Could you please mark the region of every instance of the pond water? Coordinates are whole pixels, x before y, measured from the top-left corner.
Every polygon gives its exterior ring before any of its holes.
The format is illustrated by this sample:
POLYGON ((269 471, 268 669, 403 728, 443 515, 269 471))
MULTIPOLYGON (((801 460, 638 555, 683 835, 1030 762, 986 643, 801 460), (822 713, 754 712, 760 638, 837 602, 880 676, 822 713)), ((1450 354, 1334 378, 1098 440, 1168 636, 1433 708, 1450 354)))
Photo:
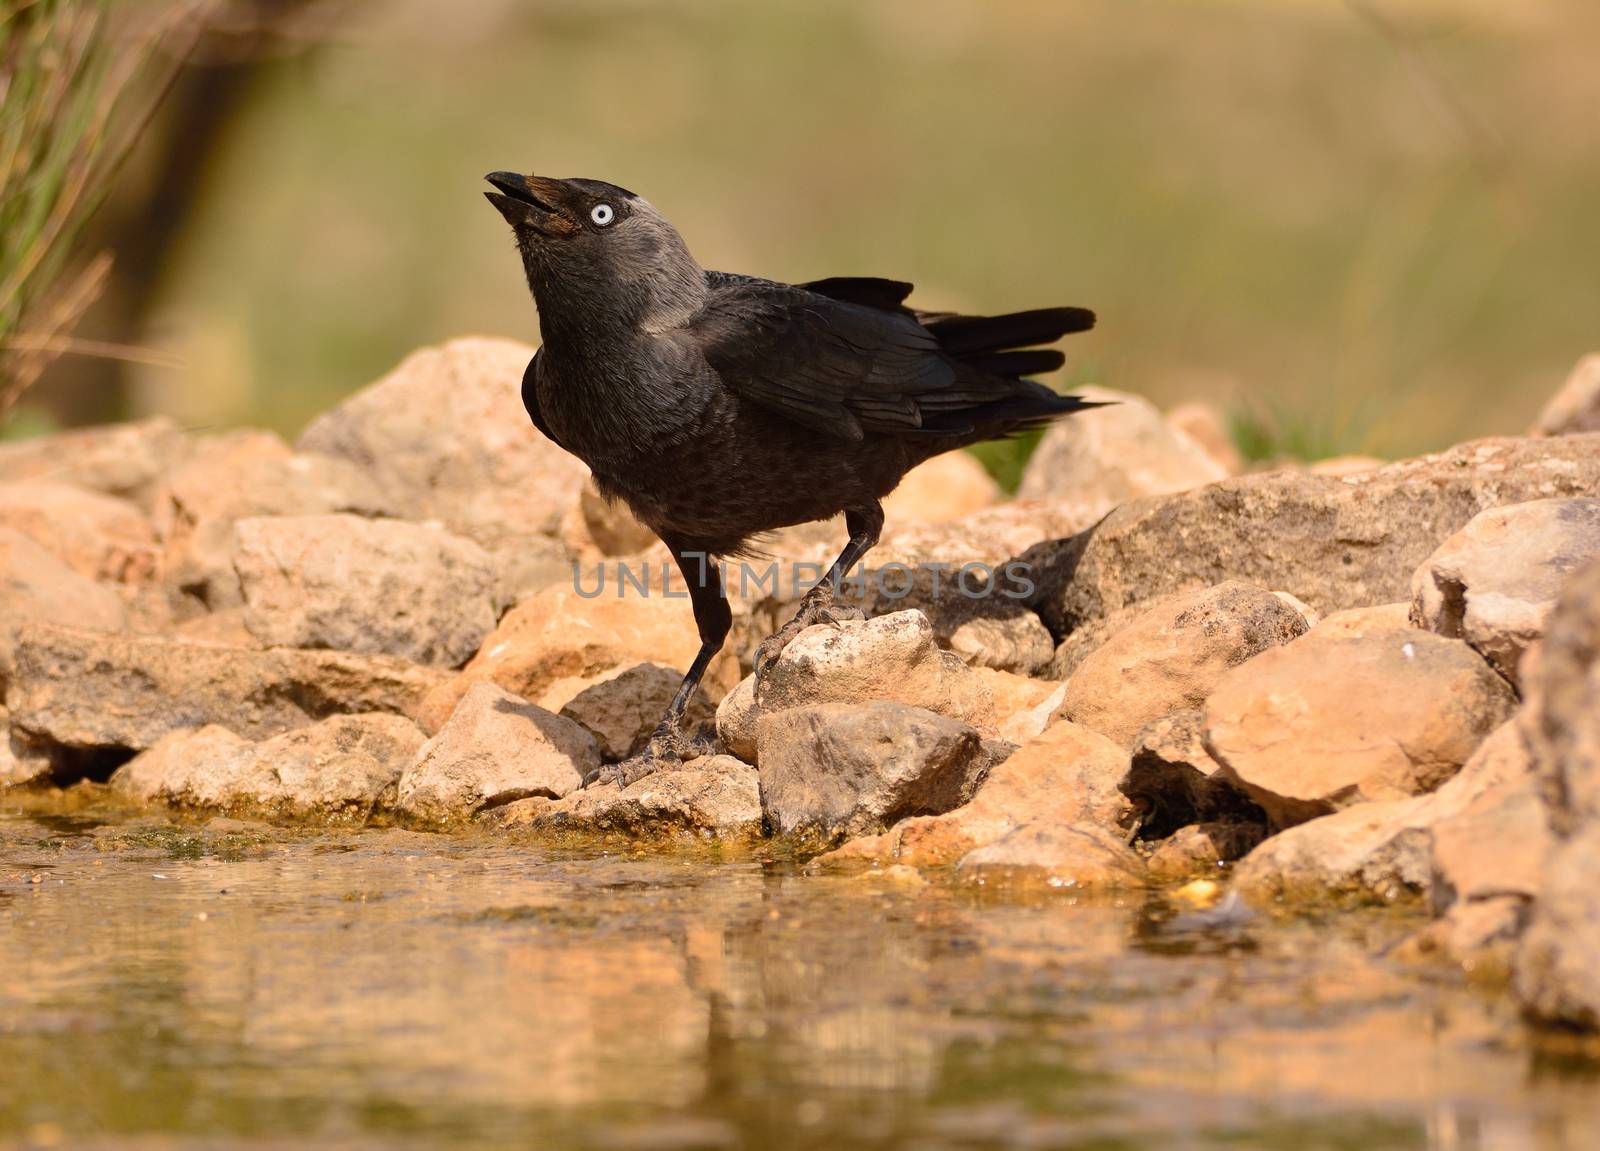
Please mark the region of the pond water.
POLYGON ((1505 997, 1475 991, 1453 974, 1404 966, 1383 956, 1417 921, 1392 912, 1330 914, 1320 919, 1198 915, 1170 897, 1008 899, 946 881, 810 876, 778 852, 634 851, 380 829, 295 831, 227 820, 169 822, 119 810, 96 796, 0 801, 0 1148, 10 1146, 728 1148, 1600 1148, 1600 1066, 1579 1052, 1529 1043, 1505 997))

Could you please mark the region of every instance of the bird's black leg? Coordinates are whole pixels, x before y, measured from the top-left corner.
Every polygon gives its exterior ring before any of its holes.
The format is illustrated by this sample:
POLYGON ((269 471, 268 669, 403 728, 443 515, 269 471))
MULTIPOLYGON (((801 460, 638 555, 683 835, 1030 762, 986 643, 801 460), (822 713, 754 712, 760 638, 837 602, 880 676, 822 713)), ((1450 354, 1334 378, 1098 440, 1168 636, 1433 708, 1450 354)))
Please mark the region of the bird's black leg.
POLYGON ((731 627, 731 611, 724 596, 717 564, 714 558, 701 552, 684 549, 669 542, 675 561, 687 584, 702 645, 644 751, 599 773, 597 781, 615 780, 623 787, 665 765, 681 762, 694 752, 711 749, 697 747, 681 730, 682 717, 710 662, 722 648, 731 627))
POLYGON ((788 643, 804 629, 818 623, 835 623, 848 618, 862 618, 858 609, 835 607, 835 598, 845 576, 879 540, 883 524, 883 512, 880 504, 875 502, 869 506, 845 511, 849 540, 822 580, 806 594, 795 616, 761 644, 755 659, 755 688, 758 698, 762 679, 788 643))

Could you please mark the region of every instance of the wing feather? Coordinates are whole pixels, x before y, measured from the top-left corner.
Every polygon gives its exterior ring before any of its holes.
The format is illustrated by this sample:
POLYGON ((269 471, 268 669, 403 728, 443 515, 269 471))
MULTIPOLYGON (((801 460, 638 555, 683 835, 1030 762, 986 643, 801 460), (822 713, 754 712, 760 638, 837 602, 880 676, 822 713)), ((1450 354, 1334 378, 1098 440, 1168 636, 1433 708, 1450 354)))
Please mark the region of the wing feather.
POLYGON ((1079 404, 1021 376, 1058 368, 1064 359, 1058 351, 1030 347, 1093 326, 1093 314, 1084 309, 1056 308, 991 317, 915 312, 903 305, 912 285, 894 280, 842 277, 793 286, 757 278, 708 272, 709 300, 679 337, 691 342, 728 388, 802 426, 849 441, 862 441, 868 433, 916 437, 1006 433, 1005 425, 1047 420, 1079 404))
POLYGON ((910 316, 828 298, 802 288, 759 288, 749 282, 728 284, 714 293, 690 330, 706 359, 729 387, 808 427, 854 441, 869 432, 900 433, 920 427, 919 397, 951 387, 958 377, 954 365, 940 354, 938 340, 910 316))

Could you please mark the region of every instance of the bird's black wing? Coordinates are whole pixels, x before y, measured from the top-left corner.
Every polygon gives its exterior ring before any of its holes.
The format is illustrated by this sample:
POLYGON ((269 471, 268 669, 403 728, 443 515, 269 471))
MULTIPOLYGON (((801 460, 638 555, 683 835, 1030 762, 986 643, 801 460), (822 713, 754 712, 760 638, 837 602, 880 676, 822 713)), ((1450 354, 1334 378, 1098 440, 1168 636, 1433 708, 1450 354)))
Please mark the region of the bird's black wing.
POLYGON ((873 277, 832 277, 797 285, 801 288, 836 300, 889 311, 908 311, 903 303, 913 290, 912 283, 873 277))
POLYGON ((967 434, 979 427, 1005 426, 994 435, 1037 424, 1089 405, 1022 377, 1062 366, 1061 352, 1036 346, 1094 326, 1094 313, 1083 308, 1051 308, 989 317, 915 311, 903 305, 911 285, 875 278, 837 278, 796 285, 725 273, 707 272, 708 303, 684 332, 729 388, 805 426, 849 440, 861 440, 868 432, 901 436, 967 434))
POLYGON ((943 409, 967 396, 955 365, 941 354, 937 338, 909 315, 843 302, 802 288, 730 278, 712 292, 702 312, 685 331, 728 388, 805 426, 848 440, 861 440, 866 433, 911 434, 925 428, 927 409, 943 409))
POLYGON ((915 286, 910 283, 877 277, 833 277, 792 285, 752 276, 716 271, 706 271, 706 282, 713 291, 736 287, 754 291, 806 291, 846 303, 911 315, 919 315, 903 305, 915 286))
POLYGON ((1096 316, 1089 309, 1070 307, 1040 309, 997 316, 976 316, 912 309, 904 303, 914 287, 910 283, 872 277, 837 277, 800 284, 802 288, 846 302, 911 316, 936 336, 943 354, 987 373, 1015 378, 1059 369, 1065 361, 1062 352, 1033 346, 1052 343, 1063 336, 1093 328, 1096 316))

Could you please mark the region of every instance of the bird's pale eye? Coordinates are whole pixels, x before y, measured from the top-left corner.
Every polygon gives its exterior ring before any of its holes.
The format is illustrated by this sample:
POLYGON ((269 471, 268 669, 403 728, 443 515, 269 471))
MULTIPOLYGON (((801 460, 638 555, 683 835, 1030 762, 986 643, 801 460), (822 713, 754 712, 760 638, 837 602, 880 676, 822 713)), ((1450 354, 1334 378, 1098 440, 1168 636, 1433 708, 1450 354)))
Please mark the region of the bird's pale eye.
POLYGON ((613 222, 615 215, 614 209, 608 204, 601 203, 596 205, 591 209, 590 218, 597 226, 604 227, 613 222))

